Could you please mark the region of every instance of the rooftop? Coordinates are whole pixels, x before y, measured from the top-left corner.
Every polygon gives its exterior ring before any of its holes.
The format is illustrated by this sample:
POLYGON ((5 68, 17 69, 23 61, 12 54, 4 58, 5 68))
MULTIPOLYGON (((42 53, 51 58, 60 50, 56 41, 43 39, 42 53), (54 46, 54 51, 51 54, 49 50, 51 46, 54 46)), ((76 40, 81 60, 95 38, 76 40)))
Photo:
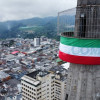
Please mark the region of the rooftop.
POLYGON ((32 78, 36 79, 37 75, 40 75, 38 76, 43 77, 47 75, 48 74, 50 73, 46 71, 36 70, 38 71, 35 71, 31 73, 30 73, 26 75, 32 78))

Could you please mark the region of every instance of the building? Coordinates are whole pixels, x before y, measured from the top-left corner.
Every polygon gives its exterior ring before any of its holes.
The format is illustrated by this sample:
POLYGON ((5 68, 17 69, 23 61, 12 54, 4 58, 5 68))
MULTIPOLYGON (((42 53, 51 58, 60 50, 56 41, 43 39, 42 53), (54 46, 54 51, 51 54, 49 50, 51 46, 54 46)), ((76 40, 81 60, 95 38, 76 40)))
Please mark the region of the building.
POLYGON ((68 94, 68 100, 100 100, 100 45, 99 47, 100 43, 100 17, 100 0, 78 0, 78 4, 76 9, 75 22, 75 31, 73 32, 65 31, 67 32, 62 32, 61 37, 60 49, 59 54, 60 59, 61 59, 64 61, 72 63, 70 65, 68 78, 68 82, 69 86, 67 89, 69 91, 68 94))
POLYGON ((40 38, 34 38, 34 46, 39 46, 40 44, 40 38))
POLYGON ((33 72, 29 74, 28 74, 23 77, 22 78, 21 85, 22 83, 22 100, 65 100, 66 94, 66 79, 65 81, 60 72, 59 71, 55 73, 53 72, 55 71, 48 71, 50 72, 44 71, 42 71, 38 70, 33 72))
POLYGON ((66 100, 67 94, 66 87, 67 89, 67 76, 68 74, 66 69, 61 66, 60 67, 56 66, 54 68, 53 66, 50 70, 51 74, 52 72, 55 78, 55 99, 53 100, 66 100))
POLYGON ((6 81, 7 81, 11 79, 11 76, 8 74, 2 71, 0 71, 0 81, 3 81, 1 82, 6 81))
POLYGON ((22 99, 25 100, 29 99, 30 100, 49 100, 47 99, 52 100, 54 99, 54 88, 53 84, 54 86, 54 81, 52 80, 55 80, 51 78, 53 78, 53 75, 48 72, 36 71, 35 71, 31 73, 26 75, 23 77, 22 78, 22 82, 21 80, 22 86, 22 99))

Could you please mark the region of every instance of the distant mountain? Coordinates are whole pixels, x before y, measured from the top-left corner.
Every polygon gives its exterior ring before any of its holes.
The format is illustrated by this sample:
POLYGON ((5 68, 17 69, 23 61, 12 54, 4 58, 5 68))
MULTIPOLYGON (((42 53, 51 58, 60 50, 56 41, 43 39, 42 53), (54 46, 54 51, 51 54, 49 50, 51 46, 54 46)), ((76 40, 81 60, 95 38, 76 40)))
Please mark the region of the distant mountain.
MULTIPOLYGON (((29 38, 33 38, 37 36, 42 36, 42 35, 46 36, 50 38, 58 38, 57 33, 56 35, 57 31, 57 17, 53 17, 39 18, 38 17, 36 18, 26 19, 22 20, 14 21, 0 22, 0 38, 14 38, 18 37, 29 38)), ((73 17, 70 19, 74 19, 74 17, 73 17)))

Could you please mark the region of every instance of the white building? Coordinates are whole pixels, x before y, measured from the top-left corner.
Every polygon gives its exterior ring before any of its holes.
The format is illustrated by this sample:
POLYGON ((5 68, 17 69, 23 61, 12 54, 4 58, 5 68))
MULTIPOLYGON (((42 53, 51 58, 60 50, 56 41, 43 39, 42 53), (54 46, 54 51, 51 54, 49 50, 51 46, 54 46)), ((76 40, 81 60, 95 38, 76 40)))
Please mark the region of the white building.
POLYGON ((0 81, 6 81, 10 79, 11 79, 10 75, 2 71, 0 71, 0 81))
POLYGON ((65 100, 66 94, 66 79, 65 81, 63 77, 62 79, 62 76, 58 73, 49 72, 45 71, 35 71, 22 77, 22 82, 21 80, 22 88, 22 100, 65 100))
POLYGON ((34 38, 34 46, 39 46, 40 44, 40 38, 34 38))

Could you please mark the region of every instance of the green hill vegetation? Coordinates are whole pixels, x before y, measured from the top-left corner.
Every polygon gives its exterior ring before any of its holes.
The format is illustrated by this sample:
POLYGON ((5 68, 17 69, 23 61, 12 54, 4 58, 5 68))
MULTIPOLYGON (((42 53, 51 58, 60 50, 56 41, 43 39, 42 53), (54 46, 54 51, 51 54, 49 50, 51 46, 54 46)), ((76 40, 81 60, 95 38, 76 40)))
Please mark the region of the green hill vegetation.
POLYGON ((57 17, 48 17, 44 18, 36 18, 26 19, 22 20, 14 21, 0 22, 0 39, 13 38, 19 37, 26 38, 32 38, 41 36, 45 36, 49 38, 54 38, 58 40, 59 40, 59 36, 57 34, 57 17))

